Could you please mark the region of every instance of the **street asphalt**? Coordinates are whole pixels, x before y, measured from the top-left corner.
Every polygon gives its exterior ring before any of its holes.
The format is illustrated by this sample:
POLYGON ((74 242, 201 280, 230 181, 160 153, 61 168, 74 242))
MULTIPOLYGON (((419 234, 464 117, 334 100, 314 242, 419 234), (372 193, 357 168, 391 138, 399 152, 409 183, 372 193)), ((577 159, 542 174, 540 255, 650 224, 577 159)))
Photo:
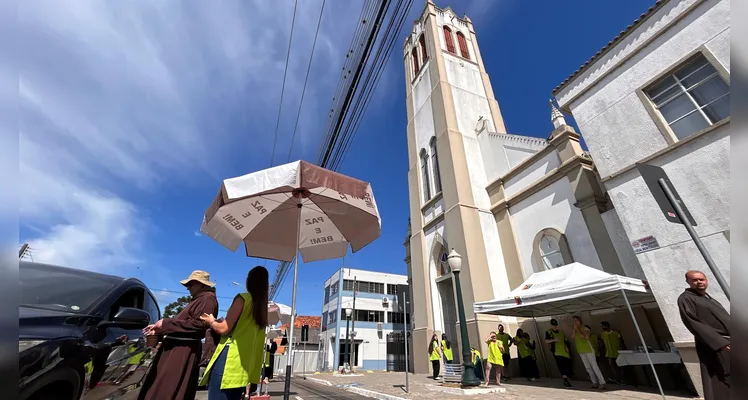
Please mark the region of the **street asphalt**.
MULTIPOLYGON (((330 400, 363 400, 368 398, 337 388, 323 385, 300 378, 294 378, 291 385, 290 400, 319 400, 323 399, 330 400)), ((283 381, 275 381, 270 383, 270 385, 268 393, 271 399, 283 399, 283 381)), ((195 400, 208 400, 207 391, 199 391, 195 400)))

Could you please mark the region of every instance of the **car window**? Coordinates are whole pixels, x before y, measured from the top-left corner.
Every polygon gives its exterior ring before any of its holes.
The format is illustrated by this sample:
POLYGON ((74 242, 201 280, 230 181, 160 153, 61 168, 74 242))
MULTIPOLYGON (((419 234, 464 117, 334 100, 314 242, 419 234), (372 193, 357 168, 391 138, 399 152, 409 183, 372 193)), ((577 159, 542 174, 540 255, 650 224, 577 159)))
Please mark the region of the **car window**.
POLYGON ((114 284, 110 281, 93 274, 81 271, 30 264, 21 264, 19 269, 20 299, 20 305, 79 313, 87 311, 99 298, 108 293, 114 288, 114 284))
POLYGON ((153 297, 149 294, 145 296, 144 310, 150 314, 151 320, 150 318, 151 323, 157 322, 160 318, 160 310, 157 303, 153 297))
POLYGON ((110 308, 110 312, 109 319, 112 320, 117 313, 121 308, 136 308, 144 310, 143 306, 144 302, 144 292, 142 288, 134 288, 136 289, 131 289, 126 292, 117 299, 110 308))

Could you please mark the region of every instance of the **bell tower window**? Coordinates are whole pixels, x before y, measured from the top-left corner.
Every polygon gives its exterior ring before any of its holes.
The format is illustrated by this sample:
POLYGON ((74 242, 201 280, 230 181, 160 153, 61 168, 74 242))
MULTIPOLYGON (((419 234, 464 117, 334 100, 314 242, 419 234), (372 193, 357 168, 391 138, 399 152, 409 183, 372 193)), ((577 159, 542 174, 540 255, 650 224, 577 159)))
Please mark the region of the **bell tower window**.
POLYGON ((418 73, 420 68, 419 64, 418 53, 417 48, 413 48, 412 51, 412 56, 413 70, 414 78, 418 73))
POLYGON ((452 35, 452 31, 447 25, 443 26, 443 32, 447 49, 447 51, 453 54, 455 54, 455 48, 453 39, 452 35))
POLYGON ((465 36, 460 32, 458 31, 456 35, 457 37, 458 44, 460 49, 460 53, 462 57, 469 60, 470 56, 465 36))
POLYGON ((426 44, 424 35, 421 35, 419 39, 420 48, 421 54, 421 58, 422 64, 425 64, 428 59, 428 56, 426 48, 426 44))

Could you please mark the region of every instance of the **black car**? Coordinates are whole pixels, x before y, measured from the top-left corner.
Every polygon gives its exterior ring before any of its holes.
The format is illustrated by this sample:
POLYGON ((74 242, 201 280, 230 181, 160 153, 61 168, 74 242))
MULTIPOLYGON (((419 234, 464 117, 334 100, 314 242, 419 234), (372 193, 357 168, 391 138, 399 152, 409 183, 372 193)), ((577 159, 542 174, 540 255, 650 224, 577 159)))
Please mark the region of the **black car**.
POLYGON ((132 278, 128 279, 86 271, 30 262, 20 262, 19 269, 21 299, 19 309, 19 392, 21 400, 92 400, 136 398, 155 352, 145 341, 142 329, 160 319, 160 310, 153 295, 143 282, 132 278))

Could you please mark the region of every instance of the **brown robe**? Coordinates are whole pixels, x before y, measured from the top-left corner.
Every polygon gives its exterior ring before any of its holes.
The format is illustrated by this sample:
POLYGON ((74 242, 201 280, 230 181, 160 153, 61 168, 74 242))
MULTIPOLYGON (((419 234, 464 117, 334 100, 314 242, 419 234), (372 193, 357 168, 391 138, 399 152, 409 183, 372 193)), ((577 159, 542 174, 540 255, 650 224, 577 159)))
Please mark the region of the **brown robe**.
POLYGON ((161 334, 166 335, 154 359, 137 400, 191 400, 195 398, 199 382, 199 366, 202 356, 202 346, 201 339, 206 337, 206 325, 199 317, 204 313, 215 315, 218 313, 218 304, 215 292, 207 290, 197 294, 187 306, 174 318, 163 318, 161 334))
POLYGON ((707 294, 702 295, 691 289, 687 289, 678 297, 678 305, 683 323, 694 336, 697 354, 700 362, 704 396, 704 400, 721 400, 730 398, 730 352, 721 348, 730 344, 730 315, 720 303, 707 294))

